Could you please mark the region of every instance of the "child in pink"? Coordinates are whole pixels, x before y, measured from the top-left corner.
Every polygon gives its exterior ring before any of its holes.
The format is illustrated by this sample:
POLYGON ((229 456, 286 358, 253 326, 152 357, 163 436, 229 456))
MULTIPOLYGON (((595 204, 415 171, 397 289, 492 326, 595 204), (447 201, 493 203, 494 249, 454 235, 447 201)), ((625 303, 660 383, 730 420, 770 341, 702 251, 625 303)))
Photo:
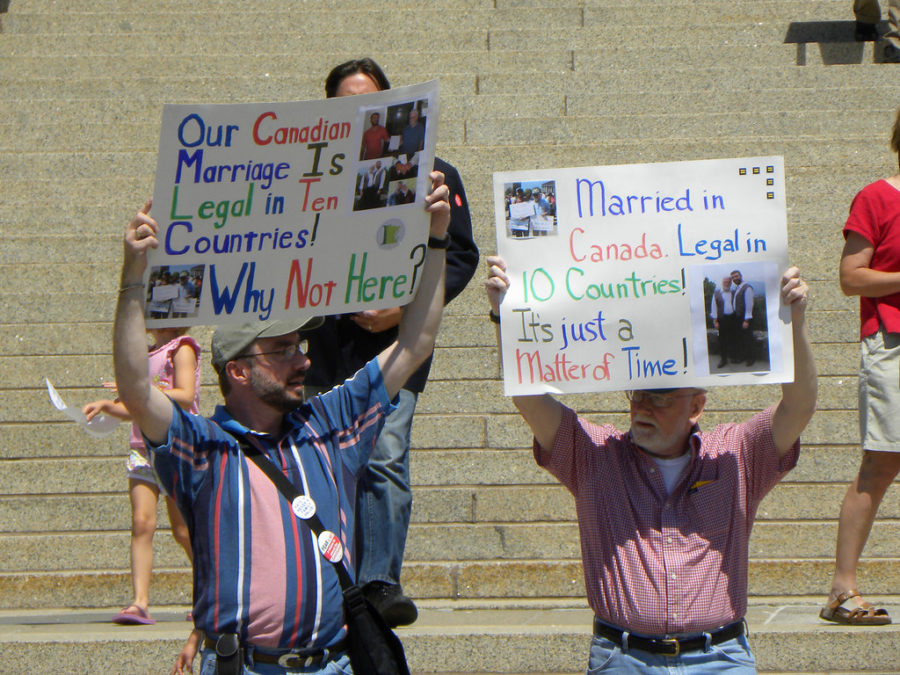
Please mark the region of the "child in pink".
MULTIPOLYGON (((133 602, 113 617, 113 623, 132 625, 148 625, 156 622, 149 614, 149 589, 153 558, 152 540, 156 527, 157 504, 160 491, 139 430, 132 424, 130 443, 130 454, 126 463, 132 512, 131 553, 132 580, 134 595, 133 602)), ((199 412, 200 367, 200 345, 182 328, 149 329, 155 343, 149 349, 149 371, 152 383, 165 392, 184 409, 195 413, 199 412)), ((88 420, 101 413, 125 420, 130 420, 129 411, 117 400, 104 399, 89 403, 82 408, 88 420)), ((184 549, 190 560, 192 556, 187 526, 171 498, 166 497, 166 504, 174 538, 184 549)))

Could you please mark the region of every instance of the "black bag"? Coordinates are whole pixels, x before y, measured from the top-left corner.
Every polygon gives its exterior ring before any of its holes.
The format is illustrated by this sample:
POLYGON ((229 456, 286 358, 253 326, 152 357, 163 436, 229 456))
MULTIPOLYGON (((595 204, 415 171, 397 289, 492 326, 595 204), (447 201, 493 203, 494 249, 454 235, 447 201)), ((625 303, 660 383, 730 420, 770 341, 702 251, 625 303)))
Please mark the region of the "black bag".
MULTIPOLYGON (((354 675, 410 675, 402 644, 396 634, 390 629, 377 609, 366 599, 359 586, 353 583, 341 559, 333 563, 342 588, 345 620, 347 624, 349 647, 348 651, 354 675)), ((281 471, 248 438, 249 443, 240 441, 241 451, 270 478, 284 498, 291 504, 303 493, 290 482, 281 471)), ((317 515, 304 520, 317 538, 324 529, 317 515)))
POLYGON ((345 617, 348 626, 349 653, 354 675, 409 675, 409 671, 401 642, 395 633, 389 628, 376 608, 367 600, 358 585, 353 584, 343 590, 345 617))

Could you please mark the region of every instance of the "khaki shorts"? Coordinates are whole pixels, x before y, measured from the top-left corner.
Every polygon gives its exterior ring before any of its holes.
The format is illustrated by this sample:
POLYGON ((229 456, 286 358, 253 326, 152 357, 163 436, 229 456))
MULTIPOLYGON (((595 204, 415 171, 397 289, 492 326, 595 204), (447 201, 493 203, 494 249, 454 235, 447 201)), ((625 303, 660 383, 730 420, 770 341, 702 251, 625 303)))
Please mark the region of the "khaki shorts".
POLYGON ((862 339, 858 392, 859 418, 861 445, 864 450, 895 452, 900 452, 900 334, 882 331, 862 339))

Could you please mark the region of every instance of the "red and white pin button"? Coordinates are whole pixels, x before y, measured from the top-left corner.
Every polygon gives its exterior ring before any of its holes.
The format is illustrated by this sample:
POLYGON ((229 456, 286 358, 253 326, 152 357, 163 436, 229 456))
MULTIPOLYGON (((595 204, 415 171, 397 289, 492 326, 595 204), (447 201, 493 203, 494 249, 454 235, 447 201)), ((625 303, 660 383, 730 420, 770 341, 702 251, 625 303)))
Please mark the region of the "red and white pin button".
POLYGON ((317 540, 320 551, 327 560, 334 563, 340 561, 343 555, 343 547, 338 537, 332 532, 325 530, 320 533, 317 540))

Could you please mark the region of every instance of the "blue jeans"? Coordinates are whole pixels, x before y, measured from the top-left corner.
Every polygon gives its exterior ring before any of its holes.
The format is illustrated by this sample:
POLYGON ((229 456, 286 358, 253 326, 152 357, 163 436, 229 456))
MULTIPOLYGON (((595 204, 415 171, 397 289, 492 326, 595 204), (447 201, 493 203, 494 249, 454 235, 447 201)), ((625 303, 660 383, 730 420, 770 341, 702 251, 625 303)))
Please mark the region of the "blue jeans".
MULTIPOLYGON (((342 655, 323 664, 317 664, 308 668, 294 669, 289 670, 275 664, 264 663, 243 666, 242 675, 349 675, 353 673, 347 653, 343 653, 342 655)), ((201 656, 200 675, 216 675, 216 655, 214 650, 204 648, 200 652, 201 656)), ((250 659, 252 663, 252 653, 250 659)))
POLYGON ((410 518, 412 502, 409 474, 409 449, 412 420, 417 400, 417 394, 402 388, 398 394, 397 408, 386 418, 384 427, 377 441, 366 469, 360 477, 357 488, 356 533, 357 559, 357 580, 361 585, 371 581, 399 583, 410 518))
POLYGON ((587 675, 612 673, 617 674, 644 674, 648 673, 662 675, 695 673, 704 675, 712 673, 728 673, 732 675, 755 675, 757 671, 755 659, 750 650, 745 635, 709 647, 705 650, 694 650, 675 656, 668 656, 635 649, 627 650, 618 646, 608 639, 594 635, 591 642, 589 663, 587 675))

